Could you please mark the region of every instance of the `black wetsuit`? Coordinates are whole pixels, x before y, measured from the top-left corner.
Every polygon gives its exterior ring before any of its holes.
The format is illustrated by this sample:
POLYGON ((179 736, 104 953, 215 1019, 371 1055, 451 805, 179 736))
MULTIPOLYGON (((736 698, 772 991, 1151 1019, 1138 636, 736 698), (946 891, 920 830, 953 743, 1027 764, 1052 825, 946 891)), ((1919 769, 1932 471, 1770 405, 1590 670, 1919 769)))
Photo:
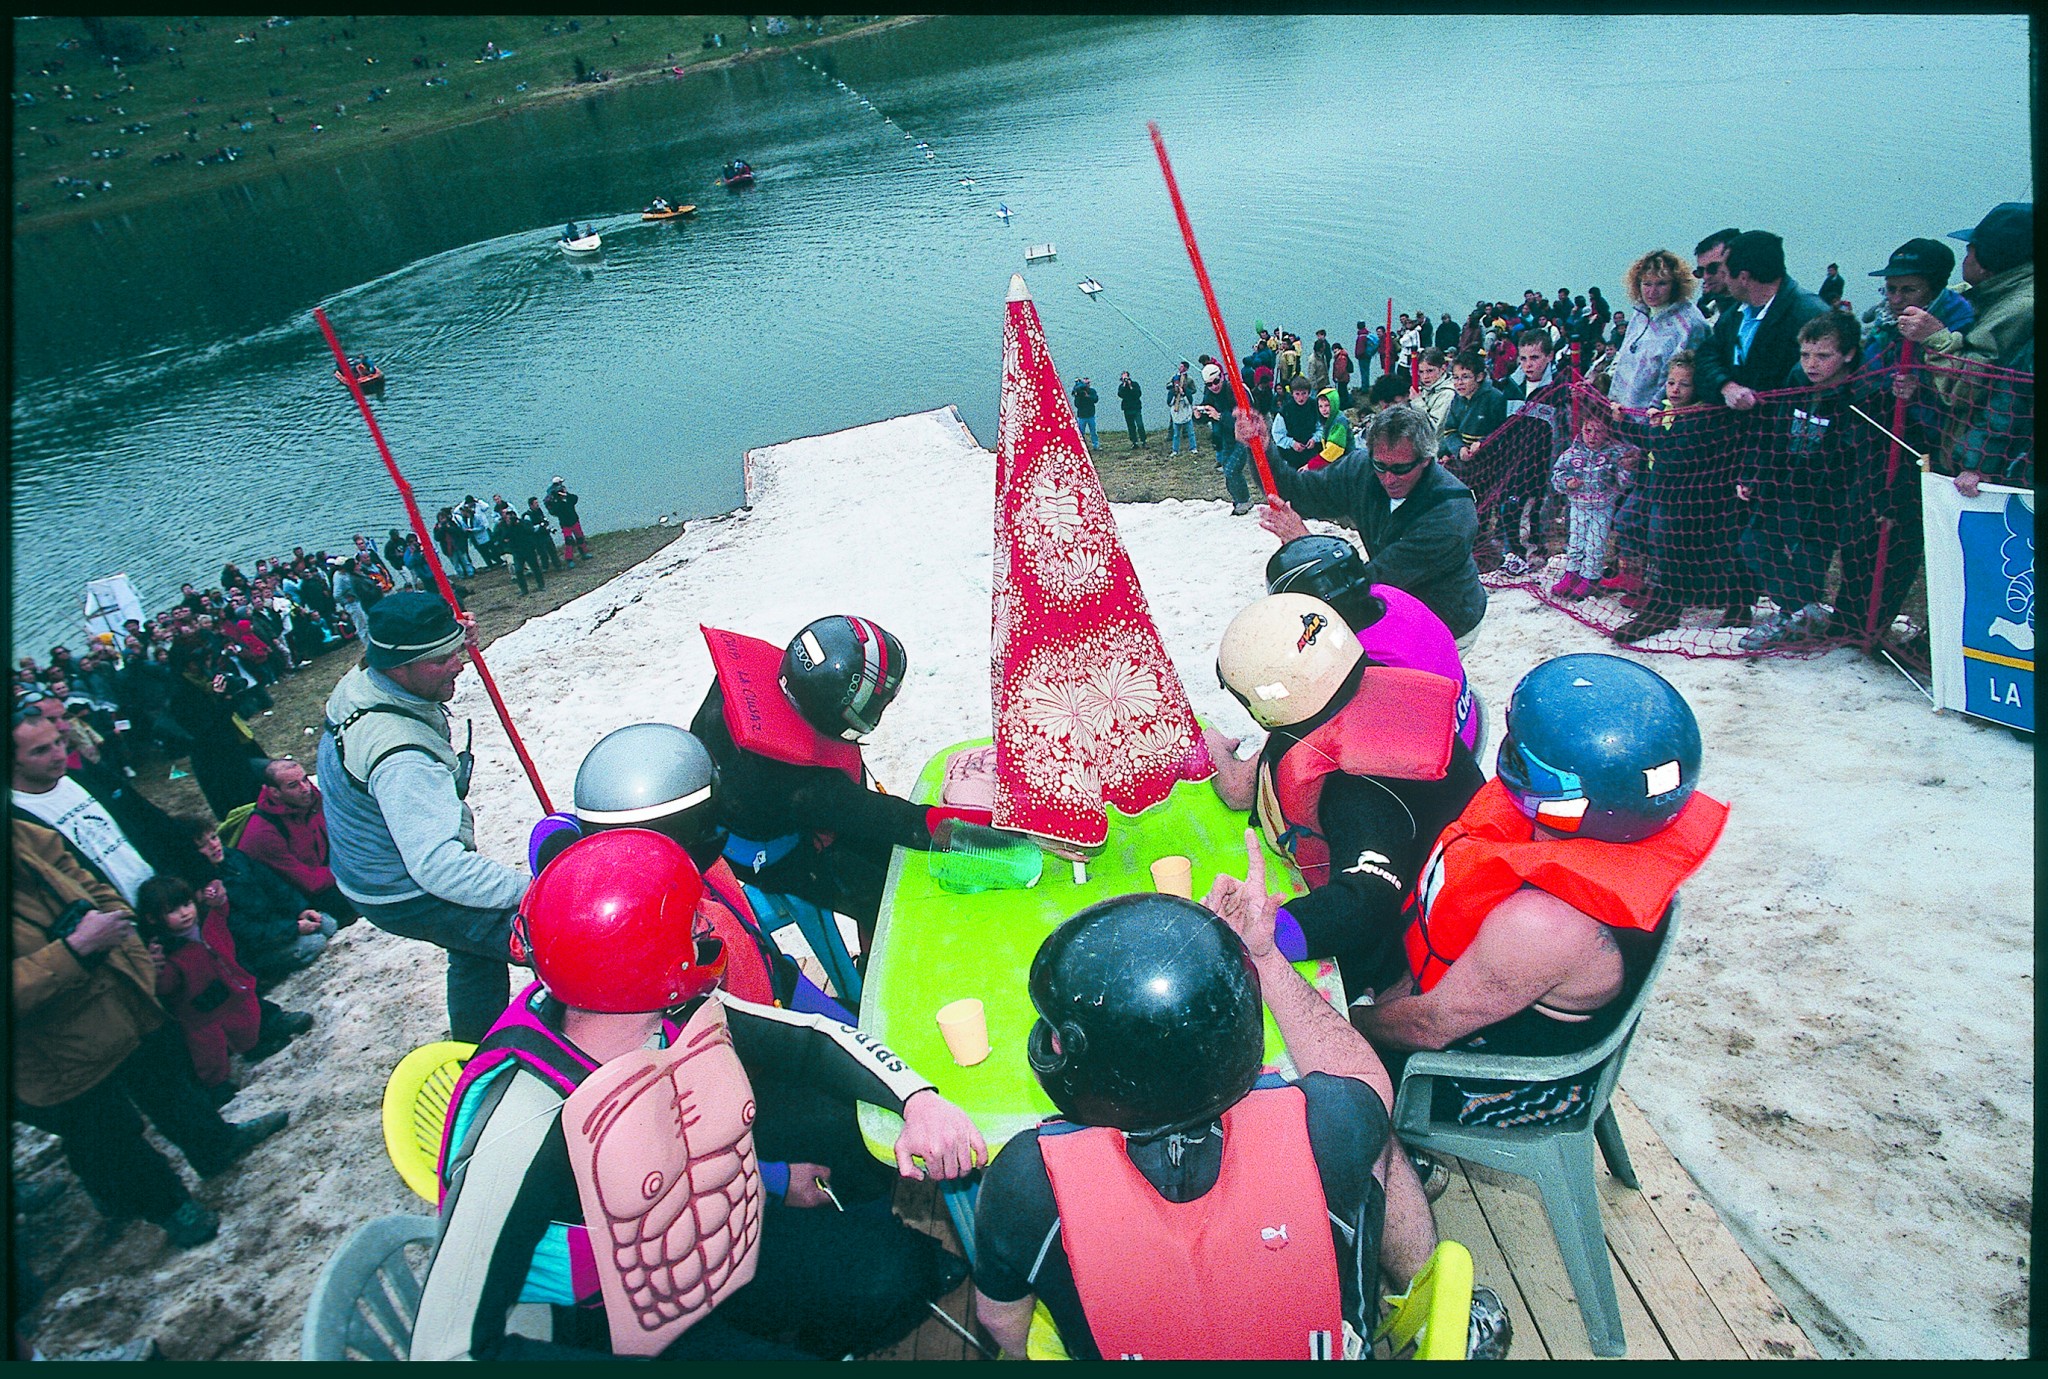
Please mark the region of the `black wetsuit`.
POLYGON ((869 789, 837 769, 785 763, 739 747, 726 726, 721 687, 715 679, 689 727, 718 765, 717 820, 736 840, 726 854, 739 879, 773 893, 794 895, 854 919, 865 941, 875 926, 892 850, 898 845, 921 850, 931 846, 926 807, 869 789), (814 834, 832 834, 829 845, 818 847, 814 834))

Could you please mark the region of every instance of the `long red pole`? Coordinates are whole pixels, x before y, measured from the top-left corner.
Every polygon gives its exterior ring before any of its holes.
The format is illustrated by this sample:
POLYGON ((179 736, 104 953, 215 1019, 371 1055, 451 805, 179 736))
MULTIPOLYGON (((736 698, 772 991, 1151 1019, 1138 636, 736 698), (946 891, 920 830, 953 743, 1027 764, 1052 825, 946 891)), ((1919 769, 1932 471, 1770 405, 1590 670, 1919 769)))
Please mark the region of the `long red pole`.
MULTIPOLYGON (((1906 429, 1906 399, 1895 397, 1892 424, 1893 435, 1889 447, 1882 513, 1878 520, 1879 532, 1862 641, 1863 650, 1869 650, 1877 641, 1880 597, 1888 560, 1888 547, 1894 523, 1891 517, 1891 493, 1901 465, 1901 445, 1897 437, 1906 429)), ((1902 338, 1900 359, 1895 377, 1904 377, 1914 364, 1915 346, 1913 341, 1902 338)))
MULTIPOLYGON (((1210 278, 1201 257, 1187 212, 1157 122, 1148 122, 1148 128, 1179 226, 1211 323, 1240 415, 1251 416, 1253 411, 1234 350, 1231 346, 1210 278)), ((1249 444, 1263 490, 1271 501, 1278 501, 1277 490, 1265 452, 1263 438, 1255 436, 1249 444)))
MULTIPOLYGON (((385 465, 403 500, 410 522, 443 599, 453 608, 459 605, 408 481, 397 466, 340 342, 323 309, 315 307, 313 314, 335 358, 338 373, 346 382, 385 465)), ((479 648, 471 646, 470 657, 544 813, 555 812, 537 768, 529 754, 479 648)))
POLYGON ((1390 296, 1387 300, 1386 315, 1386 327, 1382 337, 1382 355, 1383 373, 1392 374, 1395 343, 1393 331, 1394 313, 1393 300, 1390 296))

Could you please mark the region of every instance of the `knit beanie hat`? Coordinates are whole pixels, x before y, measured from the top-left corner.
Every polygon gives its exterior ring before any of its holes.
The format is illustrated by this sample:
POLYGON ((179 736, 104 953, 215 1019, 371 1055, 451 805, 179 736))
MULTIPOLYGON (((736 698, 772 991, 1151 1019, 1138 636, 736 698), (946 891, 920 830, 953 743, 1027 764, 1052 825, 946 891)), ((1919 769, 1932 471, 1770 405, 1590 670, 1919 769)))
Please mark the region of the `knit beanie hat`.
POLYGON ((400 591, 385 596, 369 611, 368 665, 383 671, 418 661, 445 657, 462 646, 465 634, 446 603, 438 595, 422 591, 400 591))

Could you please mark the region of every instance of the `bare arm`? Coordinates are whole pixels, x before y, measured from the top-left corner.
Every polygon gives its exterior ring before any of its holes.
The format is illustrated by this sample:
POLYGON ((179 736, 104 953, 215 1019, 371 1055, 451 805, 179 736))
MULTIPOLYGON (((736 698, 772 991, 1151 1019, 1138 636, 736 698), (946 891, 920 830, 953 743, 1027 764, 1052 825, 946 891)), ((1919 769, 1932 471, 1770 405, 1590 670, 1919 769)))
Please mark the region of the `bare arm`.
POLYGON ((1349 1022, 1305 981, 1274 945, 1274 920, 1283 898, 1266 893, 1264 857, 1256 831, 1247 830, 1248 875, 1244 881, 1220 875, 1204 903, 1244 939, 1259 975, 1262 993, 1298 1070, 1353 1078, 1371 1085, 1387 1106, 1393 1105, 1392 1082, 1374 1050, 1349 1022))
POLYGON ((1395 996, 1354 1013, 1358 1026, 1376 1046, 1436 1050, 1554 994, 1569 995, 1574 1003, 1598 1004, 1602 987, 1610 998, 1621 982, 1620 953, 1600 923, 1541 890, 1523 889, 1502 902, 1488 915, 1467 951, 1429 992, 1395 996))
POLYGON ((1032 1294, 1013 1302, 995 1302, 976 1289, 974 1294, 975 1316, 1006 1355, 1013 1358, 1024 1358, 1031 1320, 1036 1299, 1032 1294))

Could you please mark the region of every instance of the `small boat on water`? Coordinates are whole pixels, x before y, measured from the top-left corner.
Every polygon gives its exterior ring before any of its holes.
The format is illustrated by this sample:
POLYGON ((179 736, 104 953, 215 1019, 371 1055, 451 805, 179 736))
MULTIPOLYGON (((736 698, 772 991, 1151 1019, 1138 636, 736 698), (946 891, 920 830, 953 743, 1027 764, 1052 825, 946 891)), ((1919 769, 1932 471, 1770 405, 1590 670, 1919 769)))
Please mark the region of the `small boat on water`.
POLYGON ((651 206, 643 211, 641 215, 642 221, 666 221, 692 215, 697 208, 692 204, 670 205, 663 203, 659 207, 651 206))
POLYGON ((1056 246, 1051 243, 1028 246, 1024 255, 1027 263, 1052 260, 1056 258, 1056 246))
MULTIPOLYGON (((357 360, 350 365, 356 385, 364 390, 381 389, 385 381, 385 375, 381 368, 373 365, 365 373, 357 360)), ((331 370, 336 380, 346 386, 351 379, 340 370, 331 370)))
POLYGON ((729 189, 752 185, 755 180, 755 171, 745 160, 734 160, 726 165, 716 183, 729 189))
POLYGON ((562 251, 569 254, 582 254, 596 252, 601 248, 602 242, 601 237, 594 232, 575 239, 561 239, 556 242, 562 251))

